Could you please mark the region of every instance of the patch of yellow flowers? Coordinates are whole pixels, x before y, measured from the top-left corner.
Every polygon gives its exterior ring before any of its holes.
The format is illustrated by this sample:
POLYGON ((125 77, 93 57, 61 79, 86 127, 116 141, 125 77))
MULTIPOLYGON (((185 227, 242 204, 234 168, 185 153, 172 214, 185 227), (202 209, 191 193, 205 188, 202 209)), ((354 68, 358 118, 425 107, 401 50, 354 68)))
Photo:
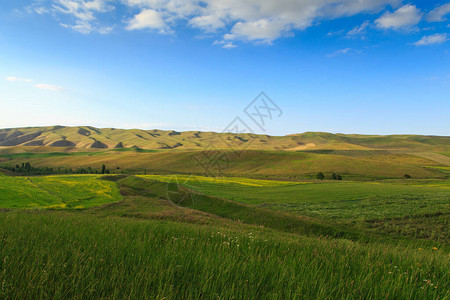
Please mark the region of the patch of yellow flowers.
POLYGON ((282 186, 293 185, 307 182, 292 182, 269 180, 251 179, 247 178, 233 177, 210 177, 191 175, 139 175, 144 178, 156 180, 164 182, 177 182, 181 183, 194 182, 202 182, 216 184, 236 184, 257 187, 273 187, 282 186))

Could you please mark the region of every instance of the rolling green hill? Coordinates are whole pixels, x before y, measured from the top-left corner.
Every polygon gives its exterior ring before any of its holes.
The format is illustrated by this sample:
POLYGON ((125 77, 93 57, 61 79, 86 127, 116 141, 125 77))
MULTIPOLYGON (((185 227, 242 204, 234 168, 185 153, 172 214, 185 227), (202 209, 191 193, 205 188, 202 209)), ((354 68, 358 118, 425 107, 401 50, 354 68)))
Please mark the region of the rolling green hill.
MULTIPOLYGON (((283 151, 267 151, 247 150, 238 155, 228 150, 221 153, 225 155, 220 166, 214 165, 207 171, 214 175, 241 176, 261 178, 276 178, 293 180, 300 179, 315 178, 316 172, 324 172, 328 177, 333 172, 343 175, 344 179, 401 178, 404 174, 408 174, 415 178, 444 178, 448 177, 447 165, 423 157, 402 153, 395 154, 389 153, 367 153, 360 155, 359 149, 354 156, 348 153, 324 153, 283 151)), ((14 166, 26 162, 30 162, 32 166, 38 167, 69 168, 85 168, 90 167, 98 169, 104 164, 114 172, 149 173, 170 173, 203 175, 206 171, 202 162, 208 159, 201 155, 214 156, 215 152, 185 151, 159 151, 150 153, 135 151, 117 151, 112 150, 99 152, 67 152, 33 153, 28 152, 18 153, 0 153, 0 166, 14 166)))
POLYGON ((8 147, 15 146, 34 146, 65 147, 79 149, 116 149, 136 147, 143 149, 167 149, 202 150, 212 145, 217 149, 231 149, 286 150, 328 149, 347 150, 365 150, 376 149, 391 150, 428 151, 438 151, 443 152, 450 151, 450 137, 442 136, 396 135, 385 136, 375 135, 334 134, 319 132, 312 132, 283 136, 277 136, 261 135, 245 133, 239 134, 193 131, 179 132, 175 131, 153 130, 102 128, 96 128, 88 126, 70 127, 58 126, 38 127, 0 129, 0 146, 8 147))
POLYGON ((343 134, 312 132, 283 136, 205 132, 181 132, 157 130, 119 129, 107 128, 101 129, 87 126, 77 127, 54 126, 7 129, 0 129, 0 167, 12 167, 29 162, 33 167, 68 168, 89 168, 100 169, 104 163, 112 172, 141 173, 170 173, 202 175, 209 172, 215 175, 240 176, 295 180, 313 178, 319 171, 329 176, 333 173, 344 175, 345 179, 371 179, 400 178, 407 174, 415 178, 449 178, 450 159, 446 154, 450 152, 450 137, 443 136, 395 135, 390 136, 343 134), (206 170, 207 160, 220 154, 220 163, 216 158, 206 170))

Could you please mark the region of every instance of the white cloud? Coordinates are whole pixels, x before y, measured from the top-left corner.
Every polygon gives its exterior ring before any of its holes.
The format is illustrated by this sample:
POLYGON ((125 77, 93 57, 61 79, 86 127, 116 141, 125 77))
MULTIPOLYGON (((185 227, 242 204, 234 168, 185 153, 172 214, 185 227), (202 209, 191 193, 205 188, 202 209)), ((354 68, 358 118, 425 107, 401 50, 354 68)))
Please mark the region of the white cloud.
POLYGON ((189 22, 193 27, 201 28, 202 29, 208 32, 212 32, 215 31, 220 28, 223 28, 225 25, 224 21, 217 17, 218 16, 207 15, 205 16, 197 16, 192 18, 189 22))
POLYGON ((354 54, 358 55, 362 53, 362 51, 357 49, 347 48, 343 48, 345 49, 340 49, 334 52, 327 55, 325 56, 328 58, 332 58, 341 55, 345 55, 354 54))
POLYGON ((432 35, 427 36, 423 36, 420 40, 414 43, 414 45, 418 46, 422 46, 436 44, 441 44, 449 40, 449 38, 448 34, 445 33, 441 34, 437 33, 432 35))
POLYGON ((401 7, 393 12, 388 12, 384 13, 381 17, 376 20, 377 27, 384 29, 392 29, 396 30, 401 29, 407 29, 418 24, 423 16, 422 12, 414 5, 407 4, 401 7))
POLYGON ((75 24, 73 25, 66 24, 62 23, 60 23, 60 25, 66 28, 70 28, 80 33, 84 34, 88 34, 92 32, 94 30, 92 25, 89 22, 81 20, 77 20, 75 24))
POLYGON ((351 30, 347 32, 347 37, 352 37, 361 36, 363 39, 367 32, 367 28, 370 26, 370 22, 369 21, 365 21, 360 25, 355 27, 351 30))
POLYGON ((59 86, 47 84, 35 84, 34 87, 45 90, 54 91, 58 92, 63 90, 63 88, 59 86))
POLYGON ((225 49, 230 49, 235 48, 238 46, 233 43, 234 42, 228 41, 217 41, 217 40, 213 42, 213 45, 220 45, 221 47, 225 49))
POLYGON ((108 34, 112 32, 113 31, 113 27, 111 26, 108 26, 104 27, 100 27, 98 30, 99 33, 102 34, 108 34))
POLYGON ((48 9, 47 9, 43 7, 35 7, 34 10, 36 13, 41 15, 44 14, 49 13, 48 9))
POLYGON ((93 0, 89 1, 85 0, 54 0, 55 4, 52 5, 52 8, 56 11, 65 14, 73 15, 76 19, 84 21, 91 21, 96 19, 93 13, 100 12, 106 12, 113 9, 113 6, 107 5, 106 0, 93 0))
POLYGON ((269 43, 274 40, 278 38, 287 30, 286 26, 287 26, 284 22, 276 21, 265 19, 259 19, 259 20, 248 22, 237 22, 231 30, 231 33, 224 36, 225 40, 235 40, 237 39, 242 40, 253 41, 257 40, 269 43))
POLYGON ((105 13, 116 9, 113 5, 108 4, 111 0, 50 0, 50 5, 44 6, 45 2, 36 0, 35 3, 26 8, 29 11, 33 11, 39 14, 50 14, 60 19, 58 15, 66 15, 72 19, 60 23, 60 25, 66 28, 69 28, 81 33, 86 34, 93 32, 100 32, 105 26, 98 28, 97 25, 98 21, 96 15, 100 13, 105 13))
POLYGON ((148 9, 144 9, 138 14, 133 17, 128 23, 126 30, 149 29, 159 29, 163 31, 166 27, 166 25, 162 18, 160 13, 154 10, 148 9))
POLYGON ((426 17, 427 21, 432 22, 439 22, 446 21, 445 16, 450 13, 450 3, 448 3, 437 7, 428 13, 426 17))
MULTIPOLYGON (((35 84, 33 85, 35 88, 52 91, 56 91, 58 92, 63 90, 64 88, 59 86, 48 84, 41 83, 39 84, 35 84)), ((13 76, 9 76, 5 78, 5 79, 12 82, 25 82, 29 83, 33 81, 32 79, 28 79, 20 78, 13 76)))
POLYGON ((222 48, 226 49, 230 49, 238 47, 237 46, 231 42, 226 42, 222 47, 222 48))
MULTIPOLYGON (((121 16, 127 20, 126 29, 130 30, 149 29, 156 29, 161 33, 171 32, 177 26, 188 26, 199 29, 205 33, 220 32, 224 41, 244 41, 269 44, 280 37, 293 35, 296 30, 302 30, 322 21, 342 17, 351 16, 362 13, 378 13, 388 6, 396 7, 401 4, 401 0, 202 0, 123 0, 119 1, 107 0, 47 0, 53 4, 45 6, 41 0, 35 0, 42 9, 47 9, 57 18, 61 15, 66 15, 75 19, 72 23, 65 20, 60 21, 64 26, 83 33, 106 31, 101 28, 110 28, 112 24, 99 24, 98 14, 112 11, 116 5, 127 5, 128 9, 121 9, 120 12, 133 11, 132 15, 121 16)), ((390 15, 384 15, 379 24, 387 24, 383 21, 390 15)), ((363 24, 362 33, 368 25, 363 24)), ((398 14, 403 10, 401 10, 391 14, 398 14)))
POLYGON ((7 82, 8 81, 15 82, 30 82, 33 80, 29 79, 20 78, 13 76, 10 76, 6 77, 7 82))
POLYGON ((135 7, 151 9, 163 12, 165 12, 178 18, 185 18, 189 16, 198 15, 202 9, 201 4, 196 0, 124 0, 130 7, 135 7))
POLYGON ((172 28, 178 25, 182 21, 193 27, 209 32, 225 31, 223 39, 227 41, 243 40, 259 43, 270 43, 274 40, 287 35, 292 35, 295 30, 302 30, 321 20, 354 15, 360 13, 377 13, 388 5, 396 6, 401 0, 267 0, 206 0, 202 1, 192 0, 125 0, 131 8, 147 9, 157 11, 166 25, 172 28))

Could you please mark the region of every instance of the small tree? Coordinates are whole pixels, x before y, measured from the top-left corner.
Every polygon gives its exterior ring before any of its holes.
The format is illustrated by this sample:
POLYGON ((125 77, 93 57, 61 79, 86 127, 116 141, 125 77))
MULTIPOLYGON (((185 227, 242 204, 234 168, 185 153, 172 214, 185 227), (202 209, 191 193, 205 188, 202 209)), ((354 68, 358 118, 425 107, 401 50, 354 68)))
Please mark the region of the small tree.
POLYGON ((324 180, 325 177, 323 173, 322 172, 318 172, 320 173, 317 173, 317 177, 316 175, 317 179, 322 180, 324 180))
POLYGON ((408 174, 404 174, 404 176, 403 177, 407 179, 411 178, 412 177, 408 174))
POLYGON ((332 178, 333 180, 337 180, 337 176, 336 173, 332 173, 332 178))
POLYGON ((342 178, 340 174, 338 174, 336 179, 338 180, 342 180, 342 178))
POLYGON ((101 174, 105 174, 106 167, 105 164, 103 164, 101 170, 101 174))

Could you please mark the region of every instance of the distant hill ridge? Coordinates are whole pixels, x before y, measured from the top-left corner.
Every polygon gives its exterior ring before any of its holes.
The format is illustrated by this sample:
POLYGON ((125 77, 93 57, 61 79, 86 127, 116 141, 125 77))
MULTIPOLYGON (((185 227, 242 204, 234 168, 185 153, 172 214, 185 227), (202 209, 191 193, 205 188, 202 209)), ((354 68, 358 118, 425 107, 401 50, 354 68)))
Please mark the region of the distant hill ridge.
POLYGON ((200 150, 212 145, 217 149, 239 149, 317 151, 325 149, 346 150, 371 150, 375 149, 384 150, 437 151, 450 151, 450 136, 398 135, 369 135, 347 134, 336 134, 321 132, 308 132, 283 136, 274 136, 245 133, 239 134, 193 131, 177 132, 179 131, 129 129, 99 128, 88 126, 77 126, 73 127, 61 126, 52 126, 48 127, 35 127, 0 129, 0 147, 23 146, 71 147, 77 149, 111 149, 124 148, 200 150))

